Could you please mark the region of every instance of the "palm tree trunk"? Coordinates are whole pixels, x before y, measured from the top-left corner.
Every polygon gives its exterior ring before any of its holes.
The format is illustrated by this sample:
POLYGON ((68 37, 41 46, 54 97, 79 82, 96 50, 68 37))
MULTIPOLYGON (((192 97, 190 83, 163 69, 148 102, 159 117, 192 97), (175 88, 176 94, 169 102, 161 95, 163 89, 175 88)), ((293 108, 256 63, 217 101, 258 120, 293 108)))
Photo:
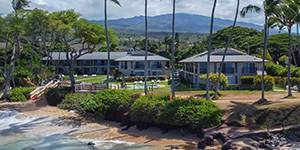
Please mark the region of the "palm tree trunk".
POLYGON ((206 100, 210 100, 210 94, 209 96, 210 86, 209 76, 210 72, 210 54, 211 50, 212 36, 213 31, 214 17, 215 10, 217 2, 217 0, 214 0, 214 1, 211 17, 210 31, 209 40, 208 48, 207 57, 207 78, 206 83, 207 81, 206 86, 206 100))
MULTIPOLYGON (((58 58, 58 64, 60 64, 60 60, 62 48, 62 42, 60 42, 60 46, 58 58)), ((57 73, 61 73, 59 72, 60 68, 58 68, 57 73)))
POLYGON ((175 98, 175 93, 174 78, 174 70, 175 72, 174 63, 174 59, 175 51, 174 53, 175 43, 174 45, 175 41, 175 6, 176 0, 173 0, 173 13, 172 28, 172 61, 171 59, 172 67, 172 83, 171 87, 172 93, 172 98, 175 98))
POLYGON ((291 27, 288 27, 289 39, 289 55, 288 70, 288 96, 292 96, 291 87, 290 79, 291 75, 291 54, 292 48, 291 33, 291 27))
POLYGON ((145 65, 144 80, 144 91, 146 96, 147 94, 147 81, 148 65, 147 61, 148 47, 148 27, 147 12, 147 0, 145 0, 145 65))
POLYGON ((264 32, 264 37, 265 35, 264 42, 263 56, 262 58, 263 62, 262 67, 262 81, 261 85, 262 91, 262 95, 261 100, 263 101, 265 100, 264 91, 264 84, 265 68, 265 64, 266 54, 267 48, 268 32, 268 17, 269 16, 265 15, 265 19, 264 32))
POLYGON ((299 33, 299 23, 297 23, 297 35, 298 49, 298 54, 299 58, 298 56, 298 62, 299 62, 298 66, 300 66, 300 46, 299 33))
POLYGON ((110 49, 109 45, 110 47, 108 34, 107 15, 107 0, 105 0, 104 10, 105 12, 104 11, 105 15, 105 30, 106 36, 107 48, 108 52, 107 67, 107 79, 106 86, 108 90, 109 88, 109 82, 110 66, 110 49))
POLYGON ((222 61, 220 65, 218 77, 217 81, 217 85, 215 90, 214 99, 218 94, 220 84, 220 80, 221 72, 223 68, 226 55, 228 48, 232 38, 232 34, 233 35, 236 23, 239 11, 239 8, 240 0, 237 0, 237 5, 235 17, 231 32, 226 44, 226 47, 224 51, 222 61))

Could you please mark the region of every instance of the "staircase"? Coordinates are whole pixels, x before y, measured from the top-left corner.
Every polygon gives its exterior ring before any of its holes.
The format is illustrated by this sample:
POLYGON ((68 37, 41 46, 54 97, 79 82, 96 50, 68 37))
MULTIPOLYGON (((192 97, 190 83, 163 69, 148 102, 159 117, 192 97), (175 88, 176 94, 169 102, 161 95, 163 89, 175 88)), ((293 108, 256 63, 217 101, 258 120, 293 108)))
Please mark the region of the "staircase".
POLYGON ((33 101, 38 99, 38 97, 39 97, 49 89, 55 88, 59 86, 60 81, 58 80, 53 80, 48 83, 46 85, 37 87, 35 90, 30 93, 30 100, 33 101))

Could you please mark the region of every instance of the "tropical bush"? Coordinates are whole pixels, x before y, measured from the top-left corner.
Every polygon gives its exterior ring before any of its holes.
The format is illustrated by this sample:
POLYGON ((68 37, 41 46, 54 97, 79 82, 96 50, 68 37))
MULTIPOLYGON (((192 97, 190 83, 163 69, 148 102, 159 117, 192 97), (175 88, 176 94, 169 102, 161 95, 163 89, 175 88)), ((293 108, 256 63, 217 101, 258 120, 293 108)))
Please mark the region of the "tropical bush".
POLYGON ((2 77, 0 77, 0 89, 4 89, 4 78, 2 77))
POLYGON ((275 76, 282 76, 287 75, 283 73, 285 73, 285 68, 283 66, 275 64, 271 62, 269 62, 265 64, 266 71, 268 75, 275 76))
POLYGON ((72 93, 72 89, 69 87, 56 87, 58 88, 51 89, 45 93, 48 104, 52 106, 56 106, 60 103, 61 103, 63 99, 64 99, 67 94, 72 93))
POLYGON ((166 124, 176 126, 187 126, 187 125, 195 127, 204 127, 202 128, 218 125, 222 122, 221 121, 222 114, 219 108, 211 101, 202 100, 193 98, 185 99, 175 98, 172 102, 166 103, 166 105, 163 111, 160 111, 159 115, 158 113, 158 123, 162 124, 166 124))
MULTIPOLYGON (((214 90, 217 86, 217 82, 218 76, 219 75, 218 73, 214 74, 215 73, 210 73, 209 76, 209 80, 212 84, 214 90)), ((225 88, 228 84, 228 81, 226 76, 225 75, 221 73, 220 80, 220 86, 224 86, 225 88)), ((206 82, 207 78, 207 75, 203 75, 199 78, 202 80, 205 80, 206 82)))
POLYGON ((165 97, 169 97, 170 99, 169 95, 161 96, 157 95, 159 96, 153 96, 141 97, 134 102, 130 109, 130 117, 132 121, 137 122, 150 123, 154 123, 156 122, 158 118, 158 114, 163 110, 166 104, 167 102, 168 104, 168 99, 165 97))
POLYGON ((255 79, 255 76, 244 76, 242 77, 241 78, 241 84, 244 85, 242 84, 247 85, 253 84, 253 80, 255 79))
POLYGON ((65 97, 61 104, 58 105, 59 108, 65 109, 69 109, 78 110, 82 112, 93 112, 99 114, 100 116, 104 116, 106 112, 110 109, 111 110, 116 110, 122 112, 128 110, 129 108, 132 104, 134 99, 133 98, 134 96, 130 92, 118 90, 103 90, 97 93, 81 94, 70 94, 65 97))
MULTIPOLYGON (((273 90, 273 86, 275 85, 275 81, 273 77, 269 75, 265 75, 267 76, 264 76, 264 83, 265 81, 264 85, 264 89, 267 90, 273 90)), ((258 75, 254 78, 253 82, 255 86, 256 89, 261 89, 262 75, 258 75)))
POLYGON ((31 88, 14 88, 16 89, 12 89, 10 92, 9 99, 9 101, 14 102, 24 102, 29 100, 30 98, 30 92, 31 92, 35 89, 31 88))

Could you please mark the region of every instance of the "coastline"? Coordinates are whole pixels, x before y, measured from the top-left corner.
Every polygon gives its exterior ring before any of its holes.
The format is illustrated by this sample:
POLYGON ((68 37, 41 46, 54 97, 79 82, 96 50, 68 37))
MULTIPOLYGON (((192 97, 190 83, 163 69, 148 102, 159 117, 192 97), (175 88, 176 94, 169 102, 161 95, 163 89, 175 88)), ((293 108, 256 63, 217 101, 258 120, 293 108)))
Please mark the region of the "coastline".
POLYGON ((93 114, 89 114, 81 115, 77 113, 72 112, 48 105, 45 99, 40 99, 42 100, 17 103, 0 103, 0 110, 8 111, 9 110, 16 110, 30 116, 47 116, 59 119, 61 125, 65 125, 71 128, 78 128, 78 131, 74 134, 77 138, 89 140, 93 141, 94 140, 121 141, 130 142, 138 144, 144 144, 152 146, 156 146, 162 149, 169 149, 172 147, 176 147, 182 149, 191 149, 189 150, 197 149, 197 144, 199 140, 195 134, 187 134, 183 137, 180 133, 180 129, 172 130, 164 134, 163 135, 161 130, 155 127, 151 127, 145 130, 141 131, 137 130, 134 126, 130 128, 126 131, 123 131, 119 123, 97 119, 93 114), (81 126, 85 126, 84 128, 80 128, 81 126))

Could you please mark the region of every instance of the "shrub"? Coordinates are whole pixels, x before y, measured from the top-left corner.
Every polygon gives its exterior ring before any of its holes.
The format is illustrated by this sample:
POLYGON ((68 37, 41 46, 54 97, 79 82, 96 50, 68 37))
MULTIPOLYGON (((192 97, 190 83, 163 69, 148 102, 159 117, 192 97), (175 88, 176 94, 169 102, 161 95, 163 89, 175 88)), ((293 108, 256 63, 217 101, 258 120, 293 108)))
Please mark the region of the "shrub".
POLYGON ((134 99, 133 100, 133 96, 130 92, 118 90, 103 90, 97 93, 81 94, 70 94, 66 96, 62 103, 58 105, 60 107, 58 108, 67 109, 73 109, 85 112, 87 111, 96 113, 100 115, 100 116, 104 116, 107 111, 110 110, 114 110, 122 112, 127 111, 132 104, 134 99))
POLYGON ((268 62, 267 64, 266 62, 266 66, 265 64, 267 74, 273 76, 283 76, 284 74, 284 70, 286 69, 282 66, 277 64, 271 63, 273 62, 268 62))
MULTIPOLYGON (((209 80, 212 84, 214 90, 217 86, 218 73, 214 74, 215 73, 210 73, 209 76, 209 80)), ((220 80, 220 86, 222 86, 226 87, 228 85, 228 81, 226 76, 225 75, 221 73, 220 80)), ((206 81, 207 79, 207 75, 203 75, 199 78, 206 81)))
POLYGON ((239 90, 239 85, 237 84, 231 84, 227 86, 226 89, 227 90, 239 90))
POLYGON ((12 89, 10 92, 9 99, 9 101, 14 102, 21 102, 28 101, 30 98, 30 92, 31 92, 35 89, 31 88, 14 88, 16 89, 12 89))
POLYGON ((50 106, 56 106, 61 103, 67 94, 72 93, 72 89, 69 87, 56 87, 58 88, 50 89, 50 90, 46 92, 46 97, 47 101, 50 106))
MULTIPOLYGON (((265 90, 273 90, 273 86, 275 85, 275 81, 273 77, 269 75, 266 75, 264 78, 264 83, 265 81, 264 86, 265 90)), ((254 85, 255 85, 256 89, 261 89, 262 75, 257 75, 253 81, 254 85)))
POLYGON ((168 103, 168 101, 170 98, 168 94, 168 99, 166 95, 162 96, 158 95, 156 96, 150 95, 146 97, 141 97, 137 99, 131 107, 130 110, 130 117, 132 121, 137 122, 152 123, 156 122, 158 118, 158 114, 164 109, 166 103, 168 103))
POLYGON ((160 123, 172 125, 177 126, 186 126, 188 125, 196 127, 204 127, 202 128, 218 125, 222 122, 221 121, 222 114, 218 107, 211 101, 190 98, 185 100, 186 99, 182 99, 176 98, 178 99, 175 99, 171 102, 166 104, 165 109, 161 111, 158 118, 158 122, 160 123))
POLYGON ((29 71, 25 69, 22 69, 18 71, 17 72, 15 75, 15 81, 17 86, 26 86, 27 84, 27 80, 25 79, 31 75, 30 71, 29 71))
POLYGON ((254 84, 253 83, 254 78, 255 80, 255 76, 244 76, 242 77, 241 78, 241 84, 248 85, 252 84, 250 85, 254 84))
POLYGON ((287 80, 286 79, 288 78, 284 77, 280 77, 277 76, 273 77, 275 81, 275 85, 279 86, 283 88, 285 88, 287 80))

